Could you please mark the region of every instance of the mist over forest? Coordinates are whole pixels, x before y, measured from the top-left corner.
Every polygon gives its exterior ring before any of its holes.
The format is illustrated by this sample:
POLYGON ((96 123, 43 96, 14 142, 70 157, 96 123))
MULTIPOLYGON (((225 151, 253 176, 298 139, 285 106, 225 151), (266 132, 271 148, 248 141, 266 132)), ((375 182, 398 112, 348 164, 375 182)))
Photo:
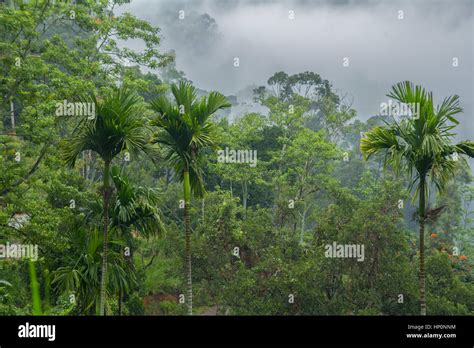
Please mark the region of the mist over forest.
MULTIPOLYGON (((229 96, 244 91, 242 98, 251 99, 249 86, 264 85, 270 76, 281 70, 292 74, 304 71, 314 71, 330 81, 335 89, 351 96, 359 119, 365 120, 378 113, 380 103, 386 100, 386 92, 394 81, 409 79, 423 84, 439 96, 455 93, 462 97, 464 113, 460 118, 466 126, 459 130, 461 136, 474 133, 473 123, 468 121, 473 109, 472 102, 474 94, 473 85, 472 0, 457 0, 454 7, 449 1, 311 1, 297 0, 277 1, 267 0, 259 1, 239 0, 235 1, 135 0, 116 12, 130 11, 135 15, 159 26, 164 37, 163 48, 176 51, 176 68, 186 73, 186 77, 205 90, 217 89, 229 96), (446 63, 456 56, 462 62, 455 71, 446 63), (352 59, 350 69, 342 69, 342 58, 348 56, 352 59), (234 56, 240 57, 241 69, 233 69, 234 56), (296 20, 281 21, 291 9, 296 20), (179 10, 185 11, 186 21, 178 19, 179 10), (398 20, 397 10, 404 10, 404 20, 398 20)), ((131 42, 126 45, 139 49, 141 45, 131 42)))
POLYGON ((150 315, 344 315, 351 316, 474 315, 474 158, 473 0, 433 1, 187 0, 79 0, 73 1, 7 0, 0 2, 0 315, 105 316, 150 315))

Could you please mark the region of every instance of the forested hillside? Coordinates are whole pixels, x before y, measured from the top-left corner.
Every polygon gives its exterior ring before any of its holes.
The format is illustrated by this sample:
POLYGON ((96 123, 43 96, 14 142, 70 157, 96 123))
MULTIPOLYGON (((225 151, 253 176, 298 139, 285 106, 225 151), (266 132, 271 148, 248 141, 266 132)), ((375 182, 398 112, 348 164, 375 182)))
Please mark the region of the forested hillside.
MULTIPOLYGON (((380 114, 360 119, 350 94, 318 71, 275 71, 261 87, 257 80, 247 99, 200 87, 175 65, 176 53, 162 49, 161 29, 127 12, 117 15, 116 11, 125 0, 26 1, 0 1, 0 315, 333 315, 474 315, 474 196, 473 175, 467 159, 474 156, 474 143, 467 138, 459 139, 464 101, 455 94, 435 95, 419 80, 394 79, 385 93, 391 105, 381 105, 380 114), (141 42, 144 50, 129 49, 128 41, 141 42)), ((239 62, 229 53, 229 70, 238 67, 239 62)))

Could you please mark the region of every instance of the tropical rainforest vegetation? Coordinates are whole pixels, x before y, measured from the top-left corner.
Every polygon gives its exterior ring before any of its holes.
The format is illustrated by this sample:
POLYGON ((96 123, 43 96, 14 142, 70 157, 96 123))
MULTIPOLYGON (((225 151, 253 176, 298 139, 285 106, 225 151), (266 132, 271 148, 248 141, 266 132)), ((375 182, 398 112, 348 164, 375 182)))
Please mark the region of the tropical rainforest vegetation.
POLYGON ((338 93, 332 83, 316 72, 303 71, 295 74, 275 72, 264 86, 254 88, 251 103, 256 108, 232 118, 228 116, 238 97, 201 89, 175 68, 173 54, 161 51, 159 29, 128 13, 115 17, 114 10, 124 0, 29 1, 0 1, 0 244, 38 245, 38 260, 6 258, 0 260, 0 315, 179 315, 183 314, 258 315, 474 315, 474 271, 473 176, 467 159, 474 156, 474 144, 469 139, 455 140, 463 102, 457 95, 437 96, 416 82, 394 81, 386 96, 397 102, 420 107, 418 112, 397 116, 375 115, 362 122, 347 97, 338 93), (363 245, 363 259, 327 256, 327 245, 363 245), (224 149, 247 150, 255 154, 256 164, 219 160, 218 152, 224 149), (91 106, 95 115, 78 115, 76 111, 58 113, 59 104, 80 103, 91 106), (122 44, 130 39, 142 41, 144 49, 138 52, 122 44))

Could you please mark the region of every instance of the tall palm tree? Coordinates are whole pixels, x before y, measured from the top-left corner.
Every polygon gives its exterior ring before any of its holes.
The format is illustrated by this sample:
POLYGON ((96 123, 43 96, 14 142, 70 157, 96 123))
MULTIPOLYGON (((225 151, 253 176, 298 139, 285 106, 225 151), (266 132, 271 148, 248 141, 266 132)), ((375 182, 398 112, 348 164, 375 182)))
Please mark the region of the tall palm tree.
MULTIPOLYGON (((138 230, 145 237, 160 234, 164 232, 159 210, 156 206, 157 202, 157 195, 154 190, 132 185, 126 177, 120 174, 117 166, 112 166, 111 171, 111 178, 115 188, 115 193, 112 197, 110 204, 109 245, 111 246, 108 251, 108 270, 107 295, 116 294, 119 299, 119 309, 124 295, 137 286, 131 251, 129 258, 125 262, 123 250, 124 246, 130 246, 132 242, 132 230, 138 230)), ((78 307, 82 313, 98 313, 100 302, 100 265, 102 260, 96 253, 103 245, 103 239, 96 228, 103 219, 103 205, 100 199, 92 201, 85 211, 85 217, 71 226, 66 235, 69 241, 70 248, 69 265, 59 268, 54 274, 53 283, 60 293, 69 293, 74 292, 77 296, 78 307)))
POLYGON ((110 185, 110 167, 113 159, 123 151, 127 151, 132 154, 137 154, 141 152, 148 152, 152 149, 149 143, 149 133, 143 117, 145 110, 142 99, 133 92, 124 88, 114 88, 105 95, 103 99, 93 95, 84 98, 84 102, 95 104, 95 118, 91 119, 87 118, 81 119, 76 128, 73 136, 65 141, 63 147, 63 157, 68 165, 73 166, 81 153, 86 150, 91 150, 97 153, 104 161, 103 182, 103 194, 104 212, 102 268, 101 278, 100 315, 105 315, 107 271, 108 235, 109 221, 109 209, 111 192, 110 185))
POLYGON ((392 86, 392 90, 387 96, 403 104, 407 104, 412 114, 398 121, 394 119, 383 126, 378 126, 367 132, 361 140, 360 148, 366 160, 372 155, 382 151, 385 153, 385 166, 391 165, 397 175, 402 170, 407 171, 411 179, 409 190, 416 188, 413 197, 414 201, 418 196, 419 240, 419 251, 420 311, 421 315, 426 315, 424 241, 428 188, 431 182, 435 184, 438 191, 442 191, 448 181, 453 175, 457 156, 463 155, 474 156, 474 143, 470 141, 464 141, 457 144, 452 144, 452 139, 455 134, 451 132, 459 123, 454 116, 463 111, 459 105, 459 97, 456 95, 445 98, 435 109, 431 92, 426 92, 422 86, 414 86, 409 80, 392 86))
POLYGON ((231 106, 223 95, 217 92, 212 92, 206 97, 198 98, 196 90, 190 83, 181 81, 179 85, 173 84, 171 90, 175 101, 170 101, 164 96, 160 96, 151 102, 151 108, 159 115, 151 123, 160 129, 154 141, 162 144, 168 149, 167 160, 173 165, 183 184, 184 196, 185 248, 185 253, 187 272, 187 297, 186 301, 189 315, 192 315, 192 302, 193 298, 192 285, 191 238, 189 206, 192 193, 196 197, 203 197, 204 191, 202 176, 202 149, 215 146, 214 133, 214 126, 210 119, 213 114, 220 109, 231 106))

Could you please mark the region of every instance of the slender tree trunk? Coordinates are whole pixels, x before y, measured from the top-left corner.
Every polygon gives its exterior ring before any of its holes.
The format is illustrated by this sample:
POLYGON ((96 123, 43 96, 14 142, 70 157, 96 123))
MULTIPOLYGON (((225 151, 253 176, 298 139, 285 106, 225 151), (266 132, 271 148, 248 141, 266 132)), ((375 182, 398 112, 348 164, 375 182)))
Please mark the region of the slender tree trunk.
POLYGON ((303 213, 301 216, 302 220, 301 221, 300 240, 300 244, 303 244, 304 239, 305 225, 305 220, 307 212, 306 203, 307 202, 304 202, 304 206, 303 213))
POLYGON ((187 273, 187 297, 186 301, 188 310, 188 315, 192 315, 193 307, 192 309, 193 303, 192 276, 191 249, 191 238, 189 206, 190 202, 191 194, 189 174, 188 169, 184 173, 184 178, 183 182, 184 190, 184 199, 185 203, 184 210, 185 234, 185 254, 187 273))
POLYGON ((85 171, 85 176, 86 180, 89 180, 90 171, 91 163, 91 150, 88 150, 88 152, 86 156, 86 161, 85 166, 86 164, 85 171))
POLYGON ((426 278, 425 271, 425 260, 424 249, 425 227, 425 209, 426 187, 426 177, 423 175, 420 180, 419 199, 419 223, 420 255, 420 268, 419 272, 420 288, 420 314, 424 317, 426 314, 426 286, 425 282, 426 278))
POLYGON ((93 182, 95 181, 97 165, 96 159, 95 159, 93 154, 91 150, 90 155, 90 161, 91 173, 89 179, 93 182))
MULTIPOLYGON (((277 213, 278 203, 280 199, 280 185, 278 185, 278 181, 277 180, 276 191, 276 196, 273 202, 272 211, 272 223, 276 228, 277 226, 277 213)), ((282 148, 280 152, 280 157, 278 167, 278 173, 275 177, 276 179, 280 178, 281 173, 284 154, 285 154, 286 144, 283 144, 282 148)))
POLYGON ((84 150, 81 154, 81 159, 83 160, 83 164, 81 168, 82 177, 85 179, 86 179, 85 164, 85 157, 84 150))
POLYGON ((107 283, 107 265, 108 243, 108 235, 109 213, 109 208, 110 190, 109 186, 110 176, 110 162, 105 162, 104 171, 103 200, 104 198, 104 211, 103 244, 102 267, 101 281, 100 300, 100 309, 99 314, 103 317, 105 314, 106 293, 107 283))
POLYGON ((246 180, 242 181, 242 193, 244 213, 244 219, 246 219, 247 202, 248 198, 248 188, 246 180))
POLYGON ((16 135, 16 131, 15 116, 14 103, 12 98, 10 101, 10 109, 11 127, 11 133, 14 135, 16 135))

